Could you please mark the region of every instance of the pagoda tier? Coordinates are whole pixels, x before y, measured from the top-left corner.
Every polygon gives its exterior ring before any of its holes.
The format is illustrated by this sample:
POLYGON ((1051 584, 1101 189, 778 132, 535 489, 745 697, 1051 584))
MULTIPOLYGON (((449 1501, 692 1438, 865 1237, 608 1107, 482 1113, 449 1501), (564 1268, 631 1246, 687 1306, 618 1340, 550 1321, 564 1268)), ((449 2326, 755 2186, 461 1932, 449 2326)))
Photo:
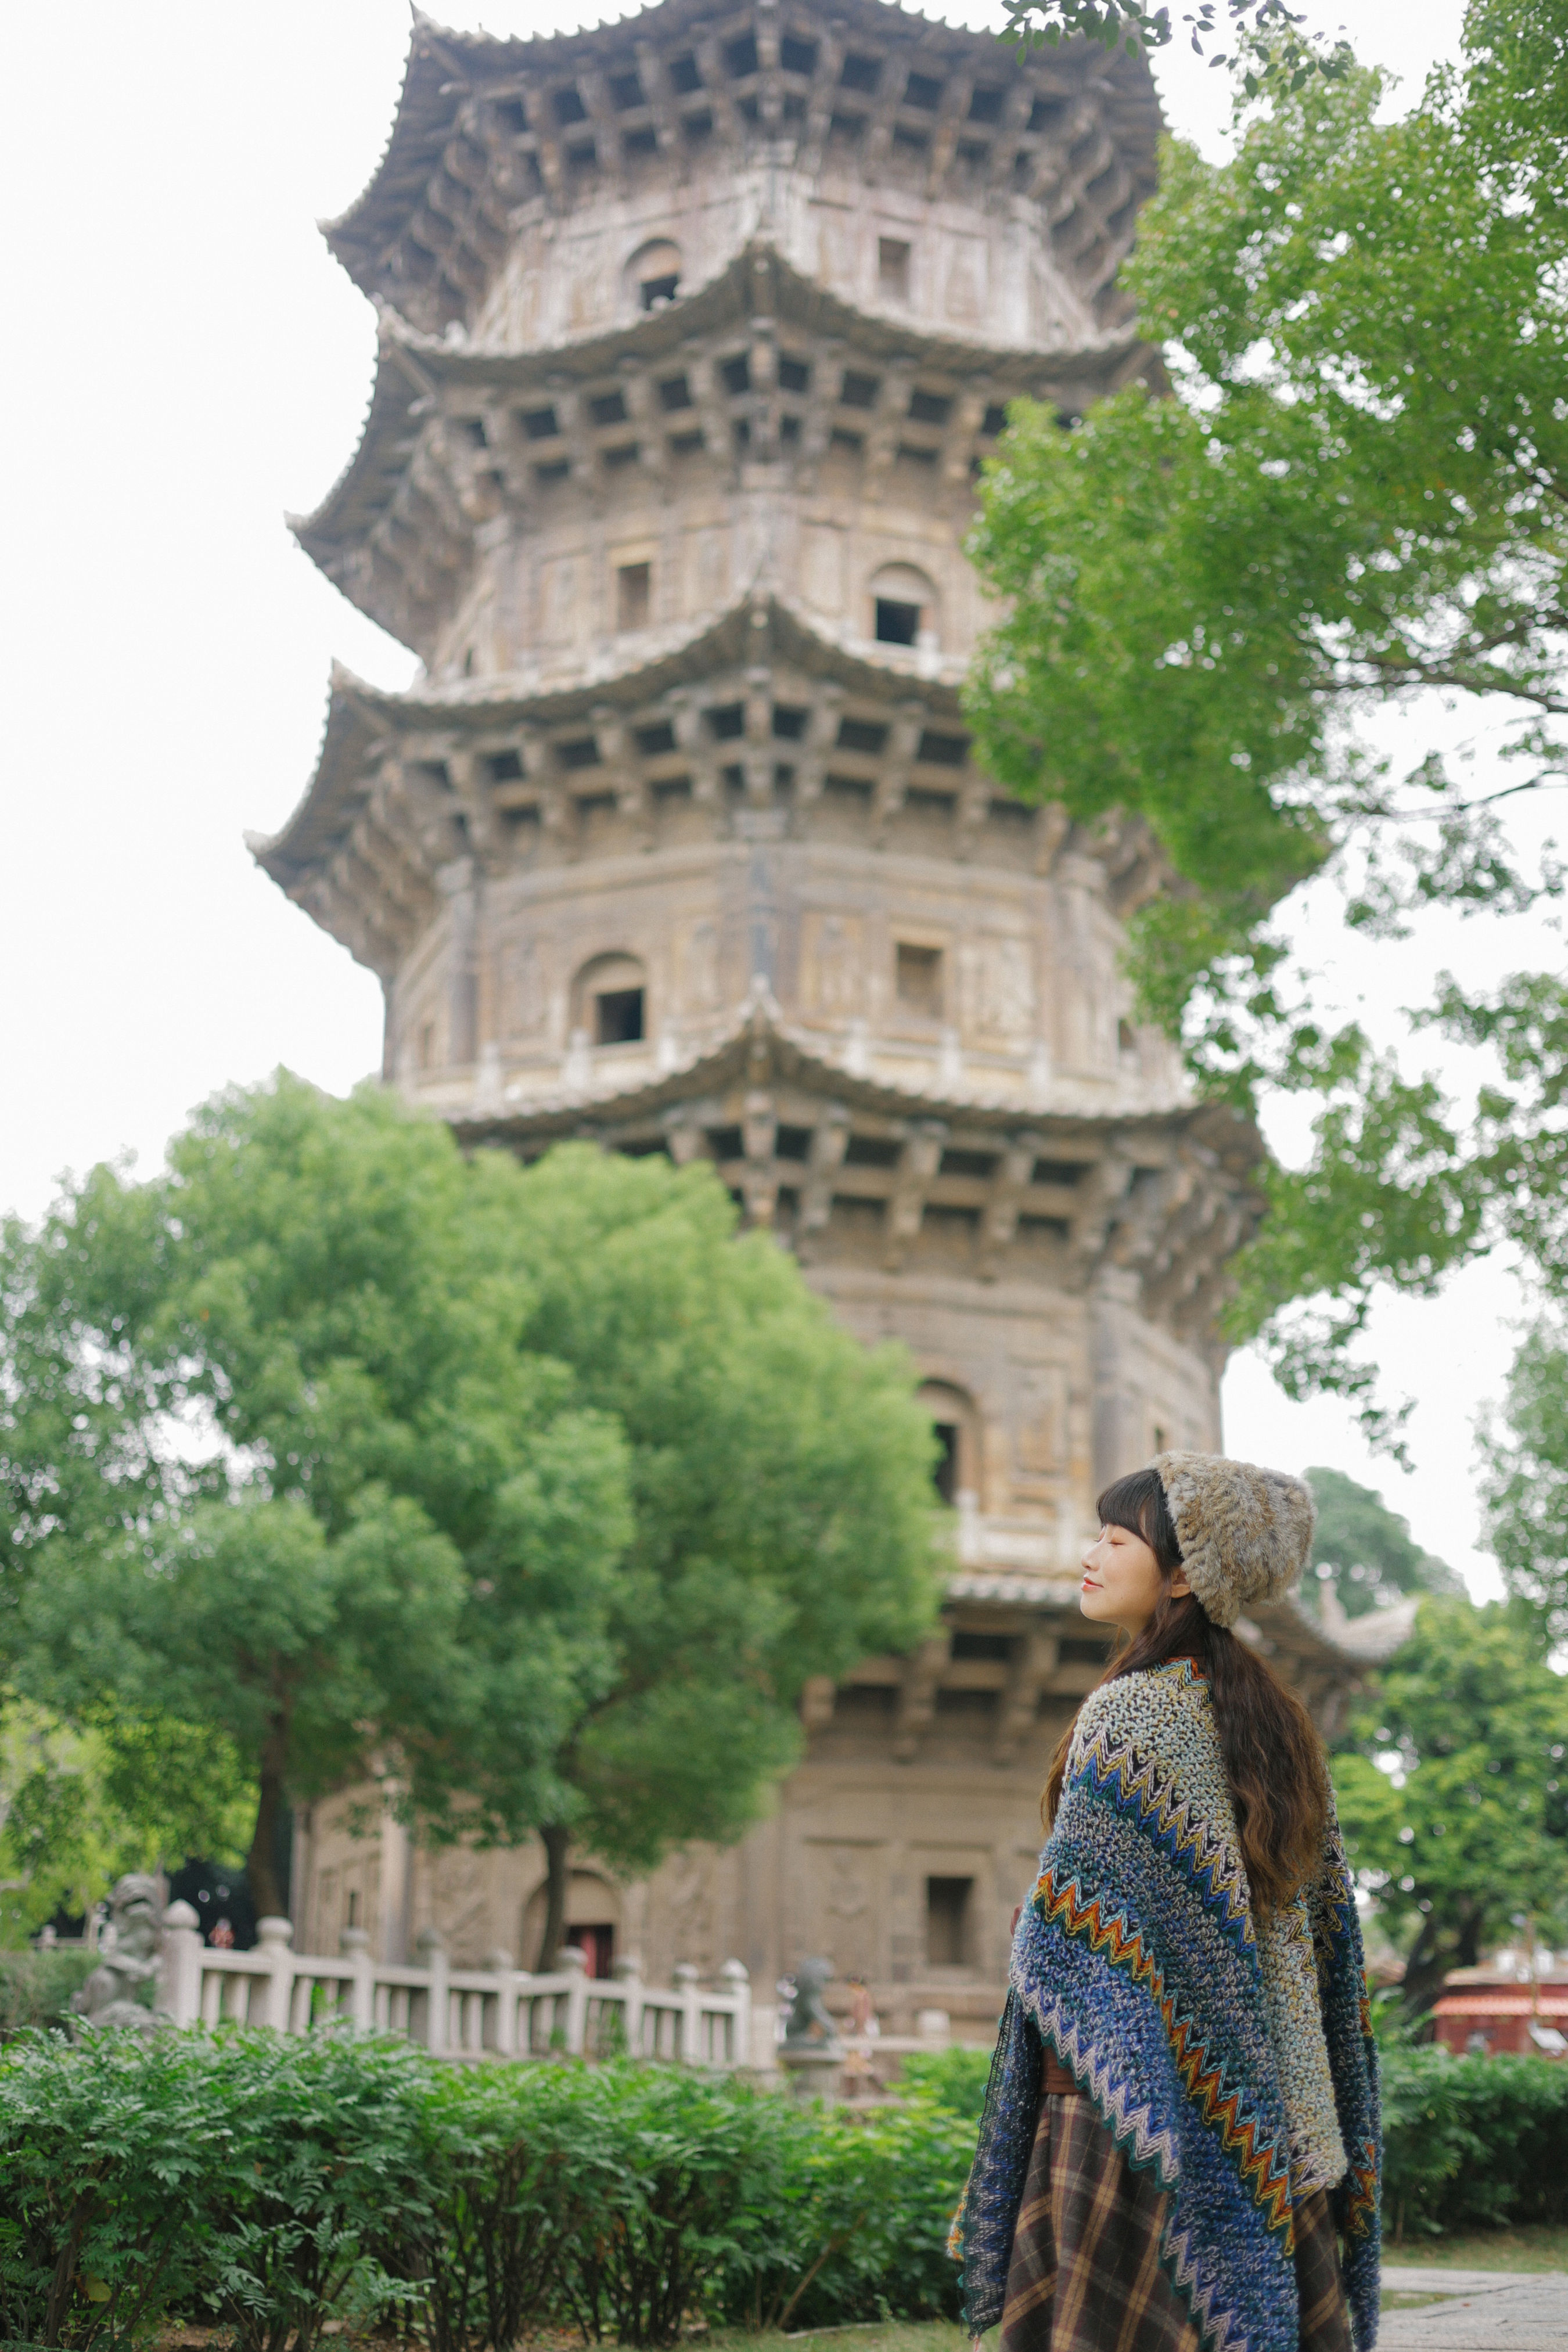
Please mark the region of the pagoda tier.
MULTIPOLYGON (((718 12, 698 0, 667 0, 635 18, 578 35, 521 42, 444 30, 418 15, 393 135, 371 186, 324 234, 357 285, 430 333, 457 324, 489 339, 499 320, 526 336, 531 299, 543 300, 539 341, 561 341, 565 320, 552 302, 575 311, 623 295, 620 252, 606 284, 592 265, 640 210, 705 215, 721 237, 748 184, 795 183, 834 205, 930 218, 946 206, 1025 233, 1028 248, 1009 299, 1024 300, 1029 278, 1073 289, 1079 312, 1125 309, 1110 282, 1130 241, 1137 205, 1152 188, 1159 113, 1143 61, 1094 44, 1071 43, 1020 58, 991 37, 931 23, 870 0, 834 6, 752 5, 718 12)), ((838 268, 880 277, 876 247, 812 237, 804 267, 831 285, 838 268)), ((939 307, 953 289, 927 267, 935 253, 916 257, 911 278, 887 288, 889 302, 939 307)), ((990 310, 991 286, 959 271, 976 316, 990 310)))
POLYGON ((958 555, 982 459, 994 449, 1010 400, 1027 394, 1066 416, 1152 365, 1149 350, 1125 324, 1066 348, 1019 348, 860 308, 805 276, 773 243, 754 236, 689 294, 548 349, 478 345, 425 336, 383 309, 374 391, 360 446, 343 476, 311 516, 292 520, 300 543, 360 609, 414 647, 436 676, 508 672, 580 640, 678 625, 761 568, 847 637, 875 641, 874 579, 889 562, 923 567, 931 583, 923 635, 966 654, 982 614, 972 575, 958 555), (637 560, 649 562, 647 611, 616 610, 616 573, 637 560))

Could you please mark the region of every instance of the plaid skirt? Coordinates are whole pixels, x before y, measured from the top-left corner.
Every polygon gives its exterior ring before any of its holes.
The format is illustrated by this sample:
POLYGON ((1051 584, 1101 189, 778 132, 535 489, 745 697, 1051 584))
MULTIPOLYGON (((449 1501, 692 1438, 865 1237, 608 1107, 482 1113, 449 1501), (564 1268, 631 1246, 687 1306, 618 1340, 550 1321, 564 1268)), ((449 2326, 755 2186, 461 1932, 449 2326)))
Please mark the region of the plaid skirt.
MULTIPOLYGON (((1158 2260, 1168 2200, 1150 2170, 1131 2168, 1089 2097, 1049 2094, 1041 2099, 1036 2140, 1015 2230, 1001 2327, 1001 2352, 1200 2352, 1198 2333, 1158 2260)), ((1352 2352, 1352 2335, 1326 2191, 1319 2190, 1298 2201, 1295 2213, 1301 2352, 1352 2352)))

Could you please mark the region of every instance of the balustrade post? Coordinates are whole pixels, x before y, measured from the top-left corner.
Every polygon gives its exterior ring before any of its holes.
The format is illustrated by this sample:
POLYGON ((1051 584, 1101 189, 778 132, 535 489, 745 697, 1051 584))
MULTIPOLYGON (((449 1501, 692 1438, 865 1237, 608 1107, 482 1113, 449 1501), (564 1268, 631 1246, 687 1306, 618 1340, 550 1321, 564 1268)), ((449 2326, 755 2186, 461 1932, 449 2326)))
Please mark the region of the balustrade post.
POLYGON ((751 2056, 751 2000, 749 1974, 743 1964, 733 1957, 725 1960, 720 1969, 720 1978, 734 2002, 731 2023, 730 2063, 732 2067, 742 2068, 749 2064, 751 2056))
POLYGON ((176 2025, 188 2026, 199 2021, 201 2011, 201 1955, 203 1944, 196 1910, 182 1900, 169 1905, 163 1916, 163 1933, 158 1965, 159 2005, 176 2025))
POLYGON ((566 1995, 564 2035, 566 2050, 573 2055, 582 2056, 585 2051, 588 1998, 587 1957, 579 1948, 565 1945, 557 1954, 557 1969, 568 1975, 569 1982, 566 1995))
POLYGON ((627 2054, 635 2058, 642 2056, 642 2029, 644 2000, 643 1963, 639 1956, 632 1954, 616 1958, 613 1964, 613 1975, 625 1986, 625 1999, 622 2013, 625 2042, 627 2054))
POLYGON ((449 2030, 449 1959, 439 1932, 432 1926, 423 1929, 416 1940, 416 1949, 420 1958, 420 1963, 428 1972, 426 2045, 433 2055, 444 2054, 447 2047, 449 2030))
POLYGON ((353 1971, 349 1989, 349 2016, 354 2030, 367 2032, 374 2026, 374 1965, 370 1953, 369 1931, 357 1927, 346 1927, 340 1931, 340 1950, 353 1964, 353 1971))
POLYGON ((681 2024, 679 2057, 682 2063, 694 2063, 699 2062, 700 2055, 701 2025, 698 1968, 692 1963, 678 1963, 672 1970, 673 1984, 681 2000, 681 2024))
POLYGON ((516 1967, 514 1955, 508 1948, 497 1947, 488 1953, 483 1965, 498 1978, 499 1987, 495 2048, 498 2055, 510 2058, 517 2055, 517 2023, 520 2006, 520 1988, 524 1979, 516 1967))
POLYGON ((266 1980, 262 2017, 258 2021, 283 2032, 289 2031, 295 1967, 290 1948, 293 1924, 285 1916, 265 1916, 258 1921, 258 1940, 269 1973, 266 1980))

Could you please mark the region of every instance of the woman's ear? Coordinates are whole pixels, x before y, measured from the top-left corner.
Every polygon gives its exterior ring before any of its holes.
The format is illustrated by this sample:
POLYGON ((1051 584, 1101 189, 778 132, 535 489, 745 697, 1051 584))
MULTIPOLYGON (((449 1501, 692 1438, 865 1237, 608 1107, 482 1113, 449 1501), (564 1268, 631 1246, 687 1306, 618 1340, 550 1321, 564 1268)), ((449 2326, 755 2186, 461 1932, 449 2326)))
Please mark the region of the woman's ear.
POLYGON ((1191 1588, 1184 1573, 1178 1570, 1169 1587, 1170 1597, 1190 1597, 1191 1588))

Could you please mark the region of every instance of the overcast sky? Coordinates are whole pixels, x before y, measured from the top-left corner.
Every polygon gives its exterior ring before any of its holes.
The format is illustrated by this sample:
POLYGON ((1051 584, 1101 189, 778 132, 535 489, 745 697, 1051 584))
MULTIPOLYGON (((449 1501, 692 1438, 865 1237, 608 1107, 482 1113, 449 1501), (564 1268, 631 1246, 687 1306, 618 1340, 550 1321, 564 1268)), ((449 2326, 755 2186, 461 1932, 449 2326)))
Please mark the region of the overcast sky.
MULTIPOLYGON (((347 206, 370 176, 390 126, 409 29, 403 0, 269 0, 267 4, 8 5, 0 164, 9 230, 13 366, 7 383, 4 768, 0 801, 5 1081, 0 1102, 0 1209, 41 1213, 60 1172, 128 1152, 148 1171, 191 1107, 225 1083, 256 1080, 280 1062, 342 1091, 378 1063, 380 988, 253 867, 241 834, 279 826, 312 772, 332 657, 389 688, 408 682, 413 660, 343 602, 290 542, 282 516, 313 507, 351 455, 370 392, 373 313, 321 246, 313 223, 347 206)), ((1520 1303, 1505 1271, 1481 1266, 1436 1302, 1381 1311, 1373 1339, 1393 1393, 1417 1392, 1413 1478, 1367 1456, 1341 1407, 1290 1407, 1247 1354, 1226 1376, 1227 1444, 1289 1468, 1330 1462, 1381 1487, 1427 1544, 1491 1590, 1493 1572, 1476 1549, 1472 1426, 1505 1373, 1520 1303)), ((1290 912, 1329 1001, 1367 1010, 1387 1028, 1445 962, 1475 978, 1559 954, 1561 942, 1522 924, 1507 938, 1438 918, 1399 950, 1347 948, 1321 892, 1290 912)), ((1347 29, 1415 95, 1434 59, 1457 51, 1459 0, 1310 8, 1313 24, 1347 29)), ((1173 50, 1159 72, 1172 124, 1216 152, 1226 110, 1222 77, 1173 50)), ((573 28, 567 5, 449 3, 449 22, 504 33, 573 28)), ((994 22, 984 5, 952 20, 994 22)))

